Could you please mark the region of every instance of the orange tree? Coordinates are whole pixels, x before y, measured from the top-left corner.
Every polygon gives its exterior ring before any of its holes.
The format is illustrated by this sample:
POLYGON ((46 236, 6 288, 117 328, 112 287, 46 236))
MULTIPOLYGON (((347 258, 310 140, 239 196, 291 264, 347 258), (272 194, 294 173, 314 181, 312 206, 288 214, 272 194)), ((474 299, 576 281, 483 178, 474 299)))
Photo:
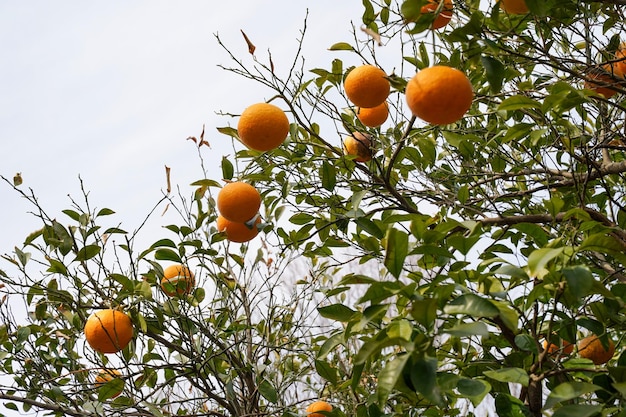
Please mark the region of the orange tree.
MULTIPOLYGON (((328 45, 334 56, 326 68, 305 68, 300 48, 290 65, 256 53, 252 33, 240 47, 221 44, 229 61, 223 69, 267 87, 267 101, 286 112, 291 128, 281 145, 244 147, 234 126, 217 127, 234 142, 235 155, 221 158, 222 179, 252 184, 260 193, 262 205, 256 217, 238 220, 238 226, 261 231, 237 252, 216 228, 219 181, 207 178, 195 182, 192 201, 166 199, 181 215, 181 224, 167 226, 169 235, 138 251, 133 244, 136 235, 115 227, 101 229, 112 209, 91 210, 87 201, 65 211, 69 224, 55 220, 27 193, 44 225, 5 259, 16 272, 1 273, 8 301, 2 303, 2 373, 13 377, 0 391, 10 408, 41 409, 68 415, 226 415, 303 414, 301 402, 317 397, 333 405, 331 414, 365 416, 400 415, 446 416, 496 413, 500 416, 565 416, 624 415, 626 356, 622 357, 624 328, 626 221, 624 202, 623 80, 621 39, 624 17, 620 0, 539 0, 511 1, 454 0, 450 23, 433 31, 436 12, 421 12, 428 1, 362 1, 362 20, 352 39, 328 45), (136 338, 115 356, 94 354, 82 341, 81 331, 91 309, 119 308, 131 315, 136 338), (379 76, 370 90, 365 76, 343 88, 352 68, 380 67, 389 83, 388 116, 381 126, 369 128, 359 120, 357 106, 382 104, 378 94, 388 88, 379 76), (193 291, 169 298, 158 289, 166 262, 196 267, 193 291), (372 159, 344 153, 343 139, 367 133, 372 159), (93 379, 102 368, 116 368, 123 375, 95 388, 93 379), (31 314, 20 318, 10 305, 20 293, 31 314), (308 272, 291 281, 295 257, 302 260, 308 272), (361 102, 369 90, 376 93, 376 100, 361 102), (591 336, 595 343, 570 347, 591 336), (321 306, 311 310, 321 293, 321 306)), ((237 116, 260 99, 226 111, 237 116)), ((448 1, 437 7, 449 13, 448 1)), ((202 151, 203 137, 193 139, 202 151)))

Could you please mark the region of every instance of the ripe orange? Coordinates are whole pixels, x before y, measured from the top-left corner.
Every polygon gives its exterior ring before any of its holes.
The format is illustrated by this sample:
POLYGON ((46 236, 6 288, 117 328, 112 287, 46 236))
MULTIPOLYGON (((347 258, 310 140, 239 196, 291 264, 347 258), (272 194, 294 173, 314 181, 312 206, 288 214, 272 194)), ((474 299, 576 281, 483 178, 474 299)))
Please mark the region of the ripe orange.
POLYGON ((324 411, 328 412, 332 411, 333 406, 324 401, 319 400, 310 404, 306 409, 307 417, 328 417, 321 413, 319 411, 324 411))
POLYGON ((217 207, 221 215, 225 218, 233 222, 244 223, 252 219, 258 213, 261 203, 260 193, 252 185, 242 182, 232 182, 226 184, 220 191, 217 198, 217 207))
POLYGON ((366 126, 374 128, 380 126, 385 122, 388 117, 388 105, 385 100, 383 103, 375 107, 371 108, 359 108, 357 114, 358 119, 366 126))
MULTIPOLYGON (((108 382, 112 380, 121 376, 121 374, 118 370, 112 369, 102 369, 98 374, 95 379, 95 383, 94 384, 95 388, 99 388, 108 382)), ((118 396, 122 393, 122 389, 118 392, 114 393, 110 398, 114 398, 118 396)))
POLYGON ((612 358, 615 352, 615 346, 613 342, 610 338, 608 340, 609 344, 607 349, 605 349, 600 338, 595 335, 591 335, 582 339, 578 343, 578 352, 580 357, 592 360, 594 364, 599 365, 606 363, 612 358))
POLYGON ((615 54, 615 60, 618 60, 612 64, 614 74, 620 74, 623 78, 626 73, 626 43, 621 43, 615 54))
POLYGON ((574 348, 574 344, 561 339, 561 345, 560 347, 552 343, 550 343, 548 347, 548 341, 544 339, 543 346, 544 350, 547 350, 550 355, 555 355, 559 353, 563 356, 564 355, 569 355, 573 352, 574 348))
POLYGON ((529 12, 529 10, 526 4, 525 0, 498 0, 500 6, 506 13, 513 14, 525 14, 529 12))
POLYGON ((349 100, 355 105, 359 107, 368 108, 376 107, 386 100, 390 92, 390 83, 386 77, 385 72, 381 69, 372 65, 362 65, 351 70, 346 77, 344 81, 344 89, 349 100))
POLYGON ((474 96, 472 86, 467 76, 460 70, 446 66, 438 65, 421 70, 408 82, 405 92, 405 96, 408 106, 414 115, 431 124, 442 125, 453 123, 461 119, 470 107, 474 96))
MULTIPOLYGON (((439 29, 445 26, 450 22, 452 17, 453 5, 452 0, 444 0, 444 4, 441 10, 435 18, 431 25, 432 30, 439 29)), ((438 10, 441 0, 429 0, 428 4, 422 6, 421 11, 422 14, 429 13, 434 13, 438 10)))
POLYGON ((164 275, 161 281, 161 287, 165 294, 171 297, 176 296, 182 296, 191 292, 195 285, 195 277, 192 271, 184 265, 176 264, 167 267, 164 271, 164 275))
POLYGON ((257 215, 254 225, 250 226, 245 223, 240 223, 232 222, 220 215, 217 219, 217 228, 219 232, 225 232, 227 239, 232 242, 243 243, 251 240, 258 235, 259 231, 257 226, 261 221, 261 217, 257 215))
POLYGON ((593 68, 586 76, 592 80, 587 80, 584 83, 584 88, 589 89, 603 96, 608 99, 614 96, 618 91, 611 86, 619 84, 619 81, 614 78, 622 78, 624 74, 615 65, 612 69, 610 64, 606 64, 599 68, 593 68), (591 81, 594 80, 598 82, 591 81))
POLYGON ((94 313, 88 318, 84 328, 84 333, 87 341, 92 348, 101 353, 115 353, 125 348, 129 343, 133 336, 133 325, 130 317, 126 314, 120 311, 112 309, 104 309, 94 313))
POLYGON ((353 134, 344 138, 343 143, 343 147, 345 155, 354 155, 358 157, 353 160, 359 162, 366 162, 372 160, 372 142, 369 135, 358 132, 354 132, 353 134))
POLYGON ((274 149, 281 145, 289 133, 289 121, 284 111, 272 104, 266 103, 258 103, 250 106, 244 110, 240 117, 238 124, 238 134, 240 139, 248 148, 259 151, 266 151, 274 149))

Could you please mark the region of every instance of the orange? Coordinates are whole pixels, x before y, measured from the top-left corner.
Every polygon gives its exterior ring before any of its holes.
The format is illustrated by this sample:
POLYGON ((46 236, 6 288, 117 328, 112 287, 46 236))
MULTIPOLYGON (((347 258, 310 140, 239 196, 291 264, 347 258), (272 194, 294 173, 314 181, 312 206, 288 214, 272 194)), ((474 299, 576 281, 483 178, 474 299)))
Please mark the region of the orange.
POLYGON ((506 13, 513 14, 525 14, 529 12, 529 10, 526 4, 525 0, 498 0, 500 6, 506 13))
POLYGON ((250 106, 244 110, 240 117, 237 128, 239 137, 243 144, 251 149, 259 151, 268 151, 276 148, 281 145, 286 138, 289 132, 289 121, 284 111, 272 104, 266 103, 258 103, 250 106))
POLYGON ((358 157, 353 160, 359 162, 366 162, 372 160, 372 142, 369 135, 358 132, 354 132, 353 134, 344 138, 343 143, 343 147, 345 155, 354 155, 358 157))
POLYGON ((548 351, 549 355, 556 355, 560 353, 560 355, 568 355, 572 353, 574 349, 574 344, 561 339, 561 345, 560 347, 552 343, 550 343, 548 347, 548 341, 544 340, 543 344, 543 348, 548 351))
POLYGON ((624 77, 620 69, 616 66, 612 69, 610 64, 606 64, 599 68, 594 68, 586 75, 590 80, 586 80, 584 83, 584 88, 589 89, 603 96, 608 99, 614 96, 618 91, 611 87, 619 82, 614 77, 624 77), (598 82, 590 81, 592 80, 596 80, 598 82))
POLYGON ((623 77, 626 75, 626 44, 622 43, 619 47, 615 54, 615 60, 618 60, 612 64, 614 74, 623 77))
MULTIPOLYGON (((116 378, 120 378, 121 374, 118 370, 112 369, 102 369, 98 374, 95 379, 95 383, 94 384, 95 388, 99 388, 104 385, 108 382, 116 378)), ((118 396, 122 393, 122 389, 120 391, 113 394, 110 398, 114 398, 118 396)))
POLYGON ((310 404, 306 409, 307 417, 328 417, 321 413, 319 411, 324 411, 328 412, 332 411, 333 406, 324 401, 319 400, 310 404))
MULTIPOLYGON (((453 5, 452 0, 444 0, 444 4, 441 10, 437 15, 431 25, 432 30, 439 29, 447 25, 451 21, 452 15, 453 5)), ((422 6, 421 11, 422 14, 429 13, 435 13, 438 9, 441 2, 440 0, 429 0, 428 4, 422 6)))
POLYGON ((590 336, 586 337, 578 342, 578 352, 580 357, 592 360, 594 364, 599 365, 606 363, 612 358, 615 352, 615 346, 613 342, 609 337, 608 342, 608 349, 605 349, 600 339, 595 334, 590 336))
POLYGON ((112 309, 104 309, 94 313, 88 318, 84 328, 84 333, 87 341, 92 348, 101 353, 115 353, 125 348, 129 343, 133 336, 133 325, 130 317, 126 314, 120 311, 112 309))
POLYGON ((359 107, 368 108, 376 107, 386 100, 390 92, 390 83, 386 77, 385 72, 381 69, 372 65, 362 65, 351 70, 346 77, 344 81, 344 89, 349 100, 355 105, 359 107))
POLYGON ((171 297, 178 295, 178 296, 182 296, 191 292, 195 285, 195 277, 192 271, 184 265, 177 264, 168 266, 164 271, 164 275, 161 281, 161 287, 165 294, 171 297))
POLYGON ((239 243, 243 243, 251 240, 258 235, 259 231, 257 227, 261 220, 260 216, 257 216, 253 226, 248 223, 240 223, 232 222, 220 215, 217 219, 217 228, 219 232, 224 232, 228 241, 239 243))
POLYGON ((357 117, 365 126, 374 128, 380 126, 385 122, 388 117, 388 105, 385 100, 383 103, 375 107, 371 108, 359 108, 357 112, 357 117))
POLYGON ((220 191, 217 198, 217 207, 221 215, 225 218, 233 222, 244 223, 252 219, 258 213, 261 203, 260 193, 252 185, 242 182, 232 182, 226 184, 220 191))
POLYGON ((472 86, 467 76, 460 70, 446 66, 438 65, 421 70, 408 82, 405 92, 405 96, 408 106, 415 116, 429 123, 439 125, 449 124, 460 120, 470 107, 474 96, 472 86))

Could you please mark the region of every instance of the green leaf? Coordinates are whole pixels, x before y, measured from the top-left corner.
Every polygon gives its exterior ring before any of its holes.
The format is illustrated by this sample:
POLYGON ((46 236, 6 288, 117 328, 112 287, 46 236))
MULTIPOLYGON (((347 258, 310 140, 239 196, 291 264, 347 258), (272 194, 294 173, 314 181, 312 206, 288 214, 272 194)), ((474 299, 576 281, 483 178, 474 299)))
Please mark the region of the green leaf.
POLYGON ((331 305, 318 308, 318 311, 322 317, 342 322, 346 322, 350 320, 356 312, 356 311, 342 304, 337 303, 331 305))
POLYGON ((527 373, 524 369, 513 367, 509 368, 503 368, 501 369, 484 371, 483 374, 488 377, 500 382, 509 383, 516 383, 520 384, 524 386, 528 386, 529 382, 529 377, 527 373))
POLYGON ((101 247, 98 245, 87 245, 79 250, 75 259, 75 261, 85 261, 94 257, 98 254, 100 253, 101 247))
POLYGON ((320 173, 322 181, 322 187, 329 191, 333 191, 336 184, 336 170, 333 164, 324 159, 321 169, 321 173, 320 173))
POLYGON ((489 82, 490 88, 492 92, 497 93, 501 90, 503 82, 505 71, 505 67, 502 62, 495 58, 490 56, 481 56, 481 62, 484 68, 485 68, 487 81, 489 82))
POLYGON ((233 178, 234 174, 234 169, 233 165, 228 158, 224 156, 225 157, 222 157, 221 165, 222 171, 222 178, 227 180, 231 180, 233 178))
POLYGON ((537 109, 541 108, 541 104, 537 101, 525 96, 520 95, 516 95, 503 100, 498 107, 497 111, 509 111, 523 109, 530 109, 534 108, 537 109))
POLYGON ((590 295, 592 289, 595 281, 589 268, 583 265, 576 265, 578 266, 567 267, 563 269, 563 273, 566 279, 568 286, 568 290, 579 300, 588 295, 590 295))
POLYGON ((603 408, 601 404, 594 405, 588 404, 569 404, 564 406, 557 409, 551 417, 591 417, 596 415, 600 415, 603 408))
POLYGON ((313 222, 315 219, 315 217, 309 214, 302 212, 300 212, 295 214, 288 220, 293 224, 300 225, 304 225, 313 222))
POLYGON ((390 338, 398 339, 408 341, 410 341, 412 337, 413 328, 410 322, 404 319, 394 321, 389 325, 387 329, 387 333, 390 338))
POLYGON ((546 401, 545 408, 551 408, 555 405, 561 402, 566 401, 580 397, 586 394, 591 393, 601 388, 600 386, 586 382, 577 382, 564 382, 555 387, 550 393, 546 401))
POLYGON ((437 372, 438 362, 436 358, 430 357, 422 357, 413 362, 410 369, 410 380, 416 391, 420 393, 430 401, 436 404, 442 404, 442 395, 439 387, 437 384, 437 372))
POLYGON ((331 336, 326 339, 320 347, 319 351, 317 353, 318 358, 322 359, 326 357, 336 346, 342 345, 345 341, 345 337, 343 332, 338 332, 331 336))
POLYGON ((404 232, 393 227, 389 227, 385 240, 385 249, 386 251, 384 263, 386 268, 394 277, 399 278, 399 277, 403 270, 405 259, 408 253, 408 235, 404 232))
POLYGON ((264 378, 258 385, 259 393, 267 400, 272 403, 278 403, 278 394, 271 382, 264 378))
POLYGON ((390 394, 393 390, 402 374, 406 363, 411 356, 407 354, 398 356, 386 363, 383 369, 379 372, 378 377, 377 391, 378 403, 382 406, 385 404, 390 394))
POLYGON ((438 308, 438 304, 437 299, 433 298, 426 298, 422 300, 417 300, 413 301, 411 308, 411 316, 419 323, 428 328, 431 328, 435 321, 437 317, 438 308))
POLYGON ((528 258, 528 265, 529 275, 532 277, 542 278, 548 272, 546 267, 549 262, 563 253, 564 247, 558 248, 544 248, 538 249, 532 252, 528 258))
POLYGON ((328 48, 331 51, 337 51, 341 50, 354 51, 354 49, 349 43, 343 42, 339 42, 332 45, 328 48))
POLYGON ((337 369, 332 366, 328 362, 317 359, 315 361, 315 368, 317 372, 320 376, 333 384, 337 384, 338 378, 337 369))
POLYGON ((496 412, 499 417, 530 417, 531 414, 527 406, 526 406, 517 398, 508 394, 502 393, 500 392, 495 394, 495 404, 496 412))
POLYGON ((484 317, 494 317, 498 315, 499 311, 497 307, 493 305, 490 301, 474 294, 464 294, 449 302, 444 308, 444 312, 448 314, 458 314, 467 315, 475 318, 484 317))
POLYGON ((454 336, 460 337, 483 336, 488 336, 489 332, 488 328, 486 324, 482 322, 473 322, 471 323, 461 323, 453 326, 445 331, 445 332, 454 336))
POLYGON ((522 334, 516 335, 514 340, 517 347, 524 351, 531 352, 537 354, 538 352, 537 346, 534 338, 527 334, 522 334))
POLYGON ((457 384, 457 389, 460 395, 464 397, 469 399, 475 407, 479 405, 487 394, 491 391, 491 386, 488 382, 479 379, 461 378, 457 384))
POLYGON ((118 378, 114 378, 107 382, 98 389, 98 400, 103 401, 112 397, 119 394, 124 388, 125 383, 122 379, 118 378))
POLYGON ((178 253, 170 249, 165 248, 161 248, 156 250, 155 255, 155 259, 160 260, 164 260, 176 262, 181 263, 182 261, 178 253))
POLYGON ((96 215, 96 217, 110 215, 115 214, 115 211, 112 210, 107 208, 102 208, 101 211, 100 209, 96 215))

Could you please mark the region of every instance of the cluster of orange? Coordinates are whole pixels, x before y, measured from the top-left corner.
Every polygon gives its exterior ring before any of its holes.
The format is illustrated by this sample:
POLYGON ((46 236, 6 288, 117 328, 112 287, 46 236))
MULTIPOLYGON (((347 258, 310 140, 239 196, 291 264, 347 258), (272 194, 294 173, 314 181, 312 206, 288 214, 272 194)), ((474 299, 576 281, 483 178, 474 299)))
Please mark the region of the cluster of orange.
MULTIPOLYGON (((595 335, 590 335, 580 340, 577 344, 577 349, 578 355, 582 358, 589 359, 596 365, 601 365, 606 363, 614 356, 615 350, 615 344, 609 337, 607 347, 604 346, 600 338, 595 335)), ((543 341, 543 348, 551 355, 555 355, 568 356, 573 353, 575 345, 572 343, 562 340, 560 346, 550 343, 546 340, 543 341)))
POLYGON ((584 82, 584 87, 593 91, 603 96, 608 99, 615 95, 619 91, 615 89, 615 85, 619 84, 623 87, 626 74, 626 45, 623 43, 615 53, 614 57, 611 61, 591 70, 587 75, 589 79, 584 82))

